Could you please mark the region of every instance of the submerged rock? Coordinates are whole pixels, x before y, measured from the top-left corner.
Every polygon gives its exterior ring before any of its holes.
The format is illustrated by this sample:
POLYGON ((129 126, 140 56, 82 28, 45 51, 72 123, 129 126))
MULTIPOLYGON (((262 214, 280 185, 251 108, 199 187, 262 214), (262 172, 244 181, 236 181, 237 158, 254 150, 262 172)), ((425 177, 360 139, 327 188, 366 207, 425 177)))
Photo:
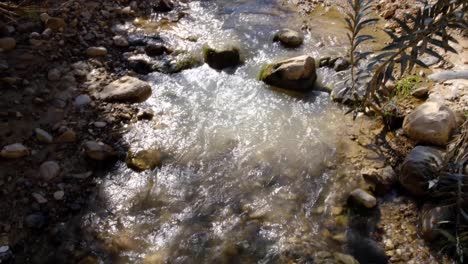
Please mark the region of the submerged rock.
POLYGON ((302 33, 289 29, 283 29, 275 33, 273 40, 275 42, 280 42, 284 47, 293 48, 299 47, 303 43, 304 39, 304 37, 302 33))
POLYGON ((128 76, 124 76, 106 86, 98 95, 99 98, 105 101, 114 102, 118 102, 133 103, 142 102, 149 98, 152 92, 151 87, 148 83, 140 80, 134 77, 128 76))
POLYGON ((439 102, 426 102, 418 107, 405 118, 403 124, 403 129, 406 135, 407 135, 414 140, 423 143, 445 146, 450 139, 452 132, 457 126, 456 116, 455 115, 450 108, 439 102))
POLYGON ((350 64, 350 63, 347 59, 343 58, 338 58, 334 61, 333 65, 333 69, 337 72, 343 71, 349 68, 350 64))
POLYGON ((22 144, 20 143, 16 143, 14 144, 8 145, 4 147, 3 148, 0 153, 0 157, 8 159, 15 159, 27 156, 30 154, 30 150, 22 144))
POLYGON ((148 56, 159 56, 164 54, 165 53, 170 53, 168 48, 161 44, 149 44, 145 47, 145 51, 148 56))
POLYGON ((402 165, 399 177, 399 182, 407 191, 416 196, 422 196, 426 194, 429 189, 430 181, 435 179, 439 176, 439 172, 443 164, 444 156, 444 152, 439 148, 423 146, 417 146, 408 155, 402 165))
POLYGON ((134 152, 129 151, 126 162, 128 166, 139 171, 141 171, 153 169, 161 165, 161 156, 162 156, 159 150, 154 149, 151 149, 147 150, 142 150, 134 152))
POLYGON ((216 49, 206 46, 203 49, 203 53, 204 61, 212 68, 219 70, 226 68, 235 67, 241 63, 240 56, 240 50, 236 47, 228 47, 220 49, 216 49))
POLYGON ((289 90, 292 90, 304 92, 312 90, 317 77, 314 58, 306 55, 296 57, 267 65, 260 71, 259 79, 269 85, 289 90))

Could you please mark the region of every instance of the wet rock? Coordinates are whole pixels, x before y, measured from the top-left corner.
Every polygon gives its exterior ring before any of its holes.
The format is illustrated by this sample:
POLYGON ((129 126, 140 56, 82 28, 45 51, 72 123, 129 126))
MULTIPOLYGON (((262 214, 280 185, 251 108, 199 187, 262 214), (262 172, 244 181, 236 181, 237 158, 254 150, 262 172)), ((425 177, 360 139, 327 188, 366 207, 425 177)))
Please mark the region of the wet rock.
POLYGON ((336 72, 338 72, 343 71, 349 68, 350 64, 350 62, 344 58, 337 58, 334 63, 333 68, 336 72))
POLYGON ((156 0, 155 3, 152 4, 152 9, 157 12, 168 12, 174 9, 174 4, 172 1, 168 0, 156 0))
POLYGON ((422 143, 446 146, 451 137, 452 131, 456 128, 457 124, 455 115, 450 108, 439 102, 426 102, 415 109, 415 110, 405 117, 403 124, 403 129, 406 135, 407 135, 412 139, 422 143))
POLYGON ((399 177, 399 182, 407 191, 416 196, 421 196, 426 194, 430 186, 430 182, 439 176, 439 172, 443 164, 444 156, 443 150, 433 147, 421 146, 417 146, 408 155, 402 165, 399 177))
POLYGON ((71 129, 68 129, 66 130, 56 138, 55 143, 71 143, 76 142, 77 136, 75 132, 71 129))
POLYGON ((48 75, 49 82, 50 81, 56 81, 60 80, 61 74, 60 70, 55 68, 56 69, 53 69, 49 70, 48 75))
POLYGON ((366 181, 371 184, 375 186, 375 190, 378 195, 383 195, 390 191, 397 180, 397 177, 391 165, 381 169, 362 169, 361 174, 366 181))
POLYGON ((422 235, 425 240, 431 242, 435 240, 442 234, 438 231, 440 227, 440 223, 446 221, 454 221, 455 216, 454 207, 453 205, 442 206, 438 206, 434 207, 433 205, 425 204, 422 209, 421 225, 422 235))
POLYGON ((52 29, 48 28, 44 30, 41 34, 41 36, 45 39, 49 39, 52 35, 53 32, 52 29))
POLYGON ((412 91, 411 94, 414 97, 420 99, 426 99, 428 97, 429 93, 429 88, 424 86, 425 87, 420 87, 412 91))
POLYGON ((126 162, 129 167, 139 171, 150 170, 151 170, 161 165, 161 152, 155 149, 151 149, 149 150, 142 150, 134 152, 130 151, 127 156, 126 162))
POLYGON ((26 227, 31 228, 38 229, 44 227, 46 223, 46 219, 42 214, 38 213, 36 214, 31 214, 25 217, 25 218, 24 222, 26 227))
POLYGON ((285 47, 290 48, 294 48, 298 47, 303 44, 304 38, 304 37, 302 33, 289 29, 283 29, 275 33, 273 40, 275 42, 279 42, 285 47))
POLYGON ((90 57, 98 57, 107 55, 108 50, 104 47, 89 47, 86 51, 86 55, 90 57))
POLYGON ((330 63, 331 57, 323 57, 322 59, 321 57, 318 64, 320 68, 325 67, 330 67, 331 65, 330 63))
POLYGON ((5 37, 7 38, 0 38, 0 51, 8 51, 13 50, 16 46, 16 41, 15 39, 10 37, 5 37))
POLYGON ((29 155, 30 154, 30 150, 22 144, 20 143, 16 143, 14 144, 8 145, 4 147, 3 148, 0 153, 0 157, 8 159, 15 159, 24 157, 29 155))
POLYGON ((54 161, 47 161, 43 163, 42 163, 39 170, 41 176, 44 180, 49 181, 55 178, 59 175, 60 171, 60 167, 58 163, 54 161))
POLYGON ((77 96, 74 101, 74 104, 76 107, 80 107, 85 106, 91 103, 92 100, 91 100, 90 96, 86 95, 87 94, 83 94, 78 96, 77 96))
POLYGON ((220 49, 216 49, 206 46, 203 49, 204 61, 212 68, 219 70, 226 68, 235 67, 241 63, 240 58, 240 52, 238 48, 234 47, 227 47, 220 49))
POLYGON ((66 28, 66 24, 64 20, 64 19, 56 17, 49 17, 45 22, 45 27, 50 29, 54 31, 62 31, 66 28))
POLYGON ((106 86, 98 95, 99 98, 105 101, 114 102, 118 102, 133 103, 142 102, 149 98, 152 92, 151 87, 148 83, 140 80, 134 77, 129 76, 125 76, 106 86))
POLYGON ((44 130, 40 128, 36 128, 35 131, 36 139, 40 142, 42 143, 49 144, 53 142, 53 138, 49 133, 44 130))
POLYGON ((270 64, 264 67, 260 72, 259 79, 269 85, 285 89, 305 92, 313 89, 315 81, 317 77, 315 69, 315 62, 313 58, 305 55, 303 56, 295 57, 290 59, 270 64))
POLYGON ((428 77, 430 80, 442 82, 443 81, 458 79, 468 79, 468 70, 457 70, 453 71, 444 71, 436 73, 434 73, 428 76, 428 77))
POLYGON ((116 153, 112 147, 108 145, 101 142, 92 141, 88 141, 84 143, 84 147, 85 153, 90 159, 101 161, 114 157, 116 153))
POLYGON ((165 54, 163 53, 168 53, 168 50, 164 45, 160 44, 149 44, 145 47, 145 51, 148 56, 159 56, 165 54))
POLYGON ((376 198, 367 192, 362 189, 356 189, 350 193, 350 198, 352 199, 359 204, 367 208, 372 208, 376 206, 377 202, 376 198))
POLYGON ((122 47, 128 47, 129 45, 129 43, 125 37, 121 36, 114 36, 113 38, 113 42, 115 46, 122 47))

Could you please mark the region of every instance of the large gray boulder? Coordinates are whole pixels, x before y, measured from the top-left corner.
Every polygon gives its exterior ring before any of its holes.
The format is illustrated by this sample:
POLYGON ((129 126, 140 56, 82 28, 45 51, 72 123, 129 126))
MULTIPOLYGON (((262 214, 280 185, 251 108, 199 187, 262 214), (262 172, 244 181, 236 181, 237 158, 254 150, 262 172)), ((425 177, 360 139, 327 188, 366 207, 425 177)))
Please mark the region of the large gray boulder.
POLYGON ((399 182, 407 191, 416 196, 423 196, 428 192, 430 185, 430 181, 437 178, 440 170, 443 166, 444 154, 443 150, 434 147, 422 146, 416 146, 406 158, 402 165, 399 177, 399 182))
POLYGON ((273 40, 275 42, 279 42, 285 47, 290 48, 294 48, 298 47, 303 44, 304 38, 304 37, 302 33, 289 29, 283 29, 275 33, 273 40))
POLYGON ((303 56, 296 57, 267 65, 260 71, 259 79, 269 85, 284 89, 304 92, 312 90, 314 88, 314 84, 317 78, 316 71, 315 62, 313 58, 304 54, 303 56))
POLYGON ((456 128, 457 124, 456 116, 449 107, 439 102, 426 102, 415 109, 415 110, 405 117, 403 124, 403 129, 406 135, 412 139, 422 143, 445 146, 450 139, 453 130, 456 128))
POLYGON ((114 102, 134 103, 141 102, 145 101, 150 96, 152 92, 151 87, 148 83, 140 80, 134 77, 129 76, 125 76, 106 86, 98 95, 99 98, 105 101, 114 102))

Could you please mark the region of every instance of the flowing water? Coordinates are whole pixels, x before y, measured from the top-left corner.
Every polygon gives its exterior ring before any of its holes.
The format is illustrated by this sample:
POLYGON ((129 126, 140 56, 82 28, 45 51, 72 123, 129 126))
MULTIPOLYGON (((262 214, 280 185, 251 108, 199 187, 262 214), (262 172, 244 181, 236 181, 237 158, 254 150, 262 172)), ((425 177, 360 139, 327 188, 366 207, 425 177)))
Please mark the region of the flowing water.
MULTIPOLYGON (((336 172, 329 169, 329 165, 335 162, 341 139, 338 132, 346 129, 343 112, 329 100, 329 93, 313 92, 302 97, 271 89, 256 79, 262 65, 275 60, 306 54, 318 58, 322 56, 343 54, 345 46, 337 18, 317 15, 302 48, 295 50, 287 50, 271 42, 273 32, 285 26, 300 29, 300 21, 294 12, 275 1, 247 0, 190 1, 184 18, 160 31, 160 36, 168 42, 195 54, 200 53, 203 45, 235 44, 241 46, 244 64, 236 69, 225 71, 216 71, 205 65, 170 75, 155 72, 148 75, 147 80, 153 85, 153 94, 141 107, 153 110, 156 114, 153 121, 139 122, 128 128, 124 140, 133 148, 157 148, 167 154, 162 166, 154 171, 134 172, 122 164, 106 176, 99 194, 105 208, 89 214, 89 227, 100 233, 102 238, 114 240, 119 261, 125 263, 226 263, 281 263, 287 259, 300 259, 307 261, 316 251, 334 247, 320 234, 325 218, 321 209, 334 194, 345 188, 346 183, 336 184, 336 172), (196 42, 183 40, 197 38, 196 42)), ((331 86, 339 79, 331 69, 318 69, 318 85, 331 86)), ((140 30, 151 35, 157 26, 147 24, 140 30)))

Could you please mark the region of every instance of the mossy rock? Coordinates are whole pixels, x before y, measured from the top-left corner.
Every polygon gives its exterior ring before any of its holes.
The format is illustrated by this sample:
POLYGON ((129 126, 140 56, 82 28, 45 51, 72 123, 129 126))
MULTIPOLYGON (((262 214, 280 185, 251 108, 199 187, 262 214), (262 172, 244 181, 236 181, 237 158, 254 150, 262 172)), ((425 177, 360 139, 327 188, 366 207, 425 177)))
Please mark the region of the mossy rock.
POLYGON ((203 48, 203 57, 205 62, 212 68, 217 70, 221 70, 226 68, 235 67, 241 64, 240 54, 240 50, 236 47, 231 46, 220 49, 211 48, 207 44, 203 48))
POLYGON ((161 163, 162 155, 160 151, 155 149, 150 149, 148 150, 130 151, 128 152, 126 162, 129 167, 133 169, 138 171, 151 170, 161 165, 161 163))

